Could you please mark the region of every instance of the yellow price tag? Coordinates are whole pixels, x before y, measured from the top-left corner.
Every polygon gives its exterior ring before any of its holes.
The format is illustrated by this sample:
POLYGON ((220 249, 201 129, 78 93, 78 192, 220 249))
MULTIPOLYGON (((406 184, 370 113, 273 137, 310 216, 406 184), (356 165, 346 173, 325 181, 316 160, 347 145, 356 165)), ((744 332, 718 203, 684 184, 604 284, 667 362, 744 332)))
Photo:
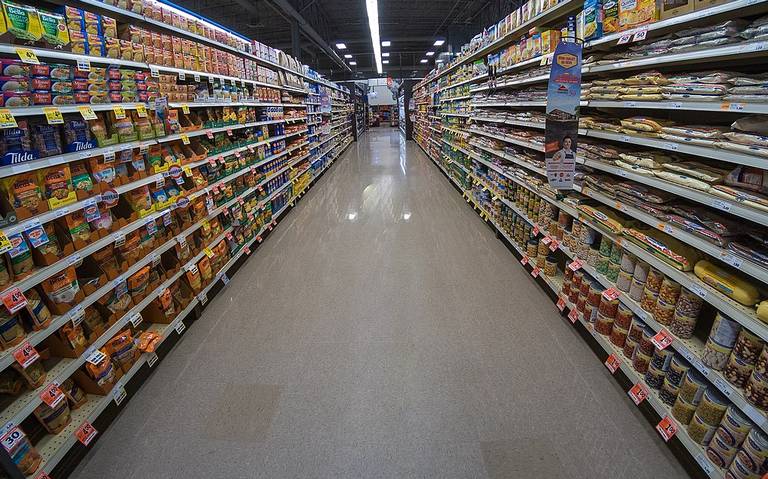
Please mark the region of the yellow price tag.
POLYGON ((116 119, 122 119, 126 118, 126 114, 124 109, 123 107, 119 105, 115 105, 114 107, 113 105, 113 111, 116 119))
POLYGON ((191 177, 192 176, 192 172, 190 167, 188 166, 184 166, 182 169, 184 173, 187 177, 191 177))
POLYGON ((9 109, 0 109, 0 129, 14 128, 18 127, 17 123, 13 115, 9 109))
POLYGON ((43 110, 47 120, 48 124, 52 125, 57 124, 63 124, 64 122, 62 114, 60 110, 56 107, 44 107, 43 110))
POLYGON ((35 53, 31 49, 23 48, 15 48, 16 52, 22 62, 30 64, 39 65, 40 62, 35 53))
POLYGON ((190 112, 190 110, 188 104, 184 103, 186 104, 182 104, 182 112, 185 114, 189 114, 190 112))
POLYGON ((189 145, 190 143, 190 141, 187 135, 185 134, 181 134, 180 136, 182 141, 184 145, 189 145))
POLYGON ((5 233, 1 232, 0 233, 0 253, 3 253, 12 249, 13 247, 12 243, 10 241, 5 233))
POLYGON ((84 120, 95 120, 98 118, 97 117, 91 106, 85 105, 81 105, 83 106, 78 106, 78 109, 82 116, 84 120))
POLYGON ((204 250, 203 249, 204 253, 208 258, 212 258, 214 255, 213 251, 209 248, 207 246, 204 250))
POLYGON ((136 107, 136 110, 138 117, 142 118, 146 118, 147 116, 147 111, 146 107, 144 103, 137 103, 135 107, 136 107))

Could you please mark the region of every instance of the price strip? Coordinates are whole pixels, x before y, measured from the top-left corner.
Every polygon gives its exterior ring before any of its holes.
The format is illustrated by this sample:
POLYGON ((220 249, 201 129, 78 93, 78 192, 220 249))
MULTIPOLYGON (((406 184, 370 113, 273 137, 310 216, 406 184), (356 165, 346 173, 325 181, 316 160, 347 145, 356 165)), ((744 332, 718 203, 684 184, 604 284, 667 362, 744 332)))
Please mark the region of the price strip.
POLYGON ((641 382, 638 382, 629 389, 628 394, 632 399, 635 404, 638 405, 649 396, 649 392, 648 388, 641 382))
POLYGON ((14 314, 26 306, 28 302, 24 294, 18 287, 15 287, 3 295, 2 299, 3 303, 10 314, 14 314))
POLYGON ((180 137, 184 145, 189 145, 190 143, 189 137, 185 134, 181 134, 180 137))
POLYGON ((602 292, 602 296, 608 300, 608 301, 612 301, 616 299, 620 296, 620 292, 617 288, 613 287, 607 289, 602 292))
POLYGON ((81 105, 77 107, 81 115, 84 120, 93 120, 97 119, 97 117, 94 111, 91 106, 85 105, 81 105))
POLYGON ((666 443, 677 433, 678 427, 674 420, 669 417, 670 416, 666 416, 657 424, 656 429, 665 441, 666 443))
POLYGON ((113 388, 112 393, 113 399, 116 405, 120 405, 124 400, 127 396, 127 392, 122 384, 118 382, 113 388))
POLYGON ((0 129, 17 128, 18 126, 16 121, 13 115, 9 109, 0 109, 0 129))
POLYGON ((33 346, 26 340, 21 346, 13 352, 14 360, 25 369, 33 363, 40 357, 39 354, 33 346))
POLYGON ((699 453, 696 457, 697 462, 705 473, 712 478, 713 473, 715 472, 715 468, 711 461, 706 457, 705 453, 699 453))
POLYGON ((114 105, 113 108, 113 112, 115 116, 116 119, 125 119, 126 117, 125 109, 120 105, 114 105))
POLYGON ((79 442, 86 446, 88 446, 98 433, 96 429, 86 420, 80 426, 76 431, 75 435, 79 442))
POLYGON ((575 259, 575 260, 571 262, 568 266, 569 269, 574 272, 581 268, 583 266, 583 262, 579 259, 575 259))
POLYGON ((60 109, 56 107, 44 107, 43 111, 46 117, 47 123, 50 125, 63 124, 64 122, 62 114, 60 109))
POLYGON ((570 310, 568 317, 571 322, 575 324, 578 319, 578 312, 576 308, 570 310))
POLYGON ((620 368, 620 359, 613 353, 611 353, 606 360, 604 364, 609 371, 613 374, 620 368))
POLYGON ((137 111, 137 116, 141 118, 145 118, 148 116, 146 106, 142 103, 138 103, 135 105, 136 113, 137 111))
POLYGON ((61 401, 65 399, 65 396, 61 390, 58 383, 54 381, 43 389, 39 396, 43 402, 49 406, 50 408, 54 408, 59 405, 61 401))
POLYGON ((91 68, 90 62, 88 59, 82 58, 77 60, 77 69, 84 72, 90 72, 91 68))
POLYGON ((134 328, 136 328, 143 320, 143 318, 140 312, 138 312, 131 316, 130 320, 129 320, 134 328))
POLYGON ((713 381, 716 387, 728 397, 732 395, 733 391, 732 387, 726 381, 719 377, 715 377, 713 381))
POLYGON ((558 300, 556 304, 557 307, 559 311, 563 312, 565 308, 566 304, 565 298, 563 296, 559 296, 558 300))
POLYGON ((150 353, 148 358, 147 363, 150 368, 154 366, 158 360, 159 358, 156 353, 152 352, 153 353, 150 353))
POLYGON ((651 342, 659 349, 662 350, 671 345, 673 341, 673 337, 671 335, 666 329, 663 329, 651 338, 651 342))
POLYGON ((38 65, 40 64, 40 62, 34 51, 30 49, 24 48, 16 48, 15 50, 18 56, 23 63, 38 65))

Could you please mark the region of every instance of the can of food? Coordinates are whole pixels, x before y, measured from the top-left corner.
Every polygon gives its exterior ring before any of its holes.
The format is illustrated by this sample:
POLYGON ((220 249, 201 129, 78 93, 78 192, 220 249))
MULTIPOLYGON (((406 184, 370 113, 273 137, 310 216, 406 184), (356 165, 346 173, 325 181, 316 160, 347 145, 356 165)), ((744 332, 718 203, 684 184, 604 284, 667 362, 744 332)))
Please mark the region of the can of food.
POLYGON ((577 310, 578 311, 583 313, 584 311, 585 306, 586 302, 586 296, 582 294, 579 294, 576 301, 575 305, 577 310))
POLYGON ((592 267, 596 268, 598 260, 600 256, 598 247, 594 244, 589 246, 587 254, 587 264, 592 267))
POLYGON ((725 479, 760 479, 760 474, 752 471, 752 469, 746 464, 750 463, 749 459, 743 451, 739 449, 725 476, 725 479))
POLYGON ((760 374, 756 371, 753 371, 745 387, 745 396, 748 401, 760 409, 764 410, 768 409, 768 376, 760 374))
POLYGON ((538 252, 537 257, 544 257, 548 256, 550 252, 549 247, 549 246, 542 241, 538 243, 538 252))
POLYGON ((632 361, 632 365, 636 372, 643 374, 647 372, 650 362, 651 356, 645 354, 638 348, 636 348, 633 357, 632 361))
POLYGON ((738 388, 744 388, 754 369, 755 366, 745 361, 737 355, 735 349, 729 357, 728 361, 723 371, 723 374, 727 381, 738 388))
POLYGON ((538 249, 539 243, 537 239, 536 238, 532 238, 528 240, 526 248, 526 252, 530 259, 536 257, 538 249))
POLYGON ((679 386, 674 385, 670 382, 668 377, 665 377, 661 388, 659 394, 660 399, 667 405, 671 407, 673 406, 677 398, 679 391, 679 386))
POLYGON ((620 303, 618 307, 617 312, 615 319, 615 324, 625 329, 629 329, 632 321, 633 315, 633 311, 625 305, 620 303))
POLYGON ((674 316, 675 305, 668 303, 662 299, 660 294, 653 309, 653 316, 656 321, 661 324, 666 326, 670 325, 674 316))
POLYGON ((610 282, 615 283, 618 281, 618 277, 620 270, 620 265, 611 262, 608 266, 608 271, 607 269, 606 277, 610 282))
POLYGON ((728 400, 713 388, 708 388, 705 392, 700 404, 697 409, 697 414, 703 421, 712 426, 715 427, 720 424, 728 406, 728 400))
POLYGON ((606 234, 601 237, 599 250, 601 255, 605 257, 610 258, 611 253, 613 245, 612 241, 606 234))
POLYGON ((629 293, 632 283, 632 278, 631 274, 626 272, 622 270, 618 272, 618 274, 616 282, 616 286, 620 291, 629 293))
POLYGON ((648 274, 650 269, 650 265, 642 260, 637 259, 635 265, 633 275, 633 279, 637 280, 643 284, 647 281, 648 274))
POLYGON ((651 363, 657 368, 661 371, 666 372, 670 369, 672 361, 675 355, 675 353, 670 349, 660 349, 656 348, 653 354, 651 363))
POLYGON ((591 282, 587 300, 588 303, 594 306, 599 306, 603 289, 597 282, 591 282))
POLYGON ((620 348, 623 348, 628 334, 628 330, 617 325, 615 320, 611 331, 610 338, 611 343, 620 348))
POLYGON ((683 358, 682 356, 675 354, 670 364, 669 370, 667 372, 667 378, 675 387, 679 388, 691 367, 683 358))
POLYGON ((629 292, 630 298, 639 303, 642 300, 645 284, 646 283, 642 282, 635 277, 633 277, 629 292))
POLYGON ((697 322, 697 317, 692 317, 679 314, 679 308, 676 308, 674 314, 670 327, 671 332, 680 338, 685 339, 690 339, 693 335, 697 322))
POLYGON ((665 372, 655 367, 652 360, 648 367, 647 371, 645 375, 645 381, 650 388, 659 390, 663 384, 665 376, 665 372))
POLYGON ((607 275, 610 261, 610 257, 605 255, 601 253, 598 258, 595 267, 596 271, 601 274, 607 275))
POLYGON ((679 397, 683 398, 688 403, 698 406, 700 403, 707 389, 708 384, 705 378, 701 374, 691 368, 687 373, 680 387, 679 397))
POLYGON ((623 251, 621 259, 621 271, 629 274, 630 278, 635 271, 637 260, 636 256, 631 253, 627 251, 623 251))
POLYGON ((610 258, 610 262, 620 267, 623 254, 623 250, 621 246, 617 243, 613 243, 612 246, 610 258))
POLYGON ((747 436, 741 448, 740 452, 744 452, 748 459, 742 462, 752 471, 764 474, 768 469, 768 437, 757 428, 753 428, 747 436))
POLYGON ((727 409, 721 421, 719 430, 717 434, 725 444, 735 448, 739 447, 745 439, 754 426, 750 420, 734 405, 730 405, 727 409))
POLYGON ((721 428, 718 428, 715 433, 714 437, 710 441, 706 451, 707 456, 711 462, 722 469, 727 468, 733 460, 736 455, 738 448, 730 446, 722 441, 718 434, 721 428))
POLYGON ((686 401, 679 393, 671 410, 672 416, 683 425, 688 425, 691 421, 695 413, 696 406, 686 401))
POLYGON ((601 295, 600 297, 599 308, 600 313, 604 315, 613 319, 617 315, 619 303, 619 300, 617 299, 610 300, 601 295))
POLYGON ((614 318, 603 315, 601 312, 597 312, 597 318, 595 324, 595 331, 605 336, 610 335, 612 330, 614 318))
POLYGON ((639 343, 642 338, 646 325, 641 321, 637 318, 633 318, 633 321, 630 327, 630 332, 628 337, 634 341, 639 343))
POLYGON ((658 294, 648 289, 647 284, 643 292, 642 297, 640 303, 641 308, 648 313, 652 314, 655 307, 656 301, 657 303, 658 294))
POLYGON ((732 351, 732 347, 727 347, 714 341, 712 337, 709 337, 706 343, 701 357, 702 363, 711 368, 719 371, 723 369, 726 365, 729 357, 732 351))
POLYGON ((656 334, 654 330, 647 326, 644 326, 642 336, 639 342, 639 347, 640 351, 649 356, 653 355, 655 347, 652 341, 653 336, 656 334))
POLYGON ((623 352, 624 357, 631 360, 637 347, 637 342, 631 338, 627 337, 627 338, 622 349, 622 354, 623 352))
POLYGON ((688 426, 687 431, 690 438, 692 440, 696 443, 703 446, 707 445, 713 437, 717 426, 712 426, 703 420, 698 412, 696 412, 688 426))
POLYGON ((549 277, 554 277, 556 274, 558 261, 556 256, 550 254, 546 258, 544 270, 544 274, 549 277))
POLYGON ((764 343, 758 336, 744 328, 742 328, 738 335, 737 340, 734 346, 734 352, 743 360, 751 364, 755 364, 763 348, 764 343))
POLYGON ((741 328, 739 324, 721 313, 718 313, 709 334, 709 338, 713 339, 717 343, 729 348, 733 348, 741 328))

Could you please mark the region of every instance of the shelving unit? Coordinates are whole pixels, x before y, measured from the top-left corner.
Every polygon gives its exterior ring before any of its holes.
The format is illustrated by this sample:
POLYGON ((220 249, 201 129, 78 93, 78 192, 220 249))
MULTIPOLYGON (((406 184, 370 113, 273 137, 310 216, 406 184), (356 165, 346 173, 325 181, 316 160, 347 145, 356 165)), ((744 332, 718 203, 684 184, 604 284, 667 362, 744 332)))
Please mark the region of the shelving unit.
MULTIPOLYGON (((762 301, 768 282, 768 265, 753 246, 752 257, 731 246, 745 238, 729 232, 721 243, 708 238, 702 217, 716 215, 724 229, 768 239, 766 213, 758 194, 748 191, 735 196, 719 193, 714 184, 706 185, 655 174, 665 166, 635 166, 609 149, 631 156, 643 151, 672 157, 659 163, 693 161, 729 170, 742 166, 763 175, 768 163, 760 148, 740 149, 693 140, 675 139, 660 130, 642 133, 617 121, 636 115, 659 118, 662 124, 728 125, 746 114, 761 115, 768 113, 764 103, 725 96, 709 102, 690 94, 686 99, 596 99, 587 88, 594 85, 619 85, 631 91, 633 84, 618 81, 649 70, 660 71, 659 91, 676 80, 675 75, 712 70, 740 72, 731 76, 764 73, 765 43, 736 36, 718 46, 663 51, 664 44, 643 54, 643 47, 674 33, 678 39, 694 26, 710 32, 716 23, 737 18, 746 18, 745 25, 768 12, 768 1, 736 1, 702 9, 584 42, 581 117, 590 117, 578 131, 577 181, 572 190, 554 190, 547 185, 544 157, 544 91, 553 57, 546 47, 531 57, 504 50, 527 36, 533 27, 538 32, 564 27, 582 8, 582 3, 566 1, 507 25, 508 31, 497 37, 488 32, 449 64, 434 71, 413 88, 417 107, 414 135, 416 142, 547 291, 564 314, 586 334, 601 360, 616 357, 616 368, 628 383, 649 393, 640 406, 677 427, 673 438, 700 468, 695 474, 719 478, 726 476, 728 464, 721 468, 704 440, 673 412, 672 403, 659 392, 661 386, 623 349, 622 326, 614 342, 614 318, 590 313, 592 305, 569 297, 573 271, 577 269, 596 290, 609 292, 598 300, 618 303, 650 334, 669 339, 669 344, 651 350, 651 356, 669 354, 701 375, 705 387, 732 409, 748 418, 756 432, 768 433, 768 406, 748 389, 761 387, 752 369, 768 336, 768 317, 757 312, 758 301, 742 305, 729 290, 693 266, 703 259, 757 287, 762 301), (631 283, 622 283, 592 263, 602 258, 589 252, 602 242, 658 274, 671 286, 704 304, 691 320, 696 325, 691 335, 675 327, 652 298, 648 304, 629 293, 634 271, 626 271, 631 283), (739 379, 726 363, 713 362, 709 340, 714 316, 723 315, 744 331, 739 338, 756 338, 757 356, 745 362, 748 373, 739 379), (670 257, 695 250, 685 267, 677 266, 670 257), (571 236, 571 223, 585 229, 589 242, 571 236), (670 199, 652 205, 652 194, 670 199), (555 268, 545 275, 547 262, 555 262, 555 268), (617 127, 592 127, 615 121, 617 127), (549 245, 542 257, 541 244, 549 245)), ((733 362, 741 350, 731 342, 724 355, 733 362)), ((676 312, 680 306, 676 295, 669 306, 676 312)), ((704 168, 692 166, 688 176, 704 168)))

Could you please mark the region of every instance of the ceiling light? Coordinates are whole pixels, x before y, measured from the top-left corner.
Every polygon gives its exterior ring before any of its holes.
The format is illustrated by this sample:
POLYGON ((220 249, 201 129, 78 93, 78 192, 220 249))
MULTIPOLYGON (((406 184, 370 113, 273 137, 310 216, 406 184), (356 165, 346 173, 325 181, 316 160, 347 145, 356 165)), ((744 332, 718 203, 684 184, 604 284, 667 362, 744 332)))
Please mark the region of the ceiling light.
POLYGON ((433 45, 436 46, 442 46, 445 42, 445 40, 436 40, 433 45))
POLYGON ((389 60, 383 60, 382 63, 385 64, 389 64, 389 60))
POLYGON ((378 0, 366 0, 366 6, 370 32, 371 36, 377 70, 378 74, 382 74, 381 45, 379 27, 378 4, 378 0))
POLYGON ((440 64, 444 62, 442 59, 438 59, 437 58, 436 63, 440 64))
POLYGON ((408 220, 410 219, 411 215, 411 213, 409 212, 407 212, 403 214, 403 219, 407 221, 408 220))
POLYGON ((390 47, 391 45, 391 41, 382 41, 381 44, 381 46, 386 47, 390 47))
POLYGON ((356 219, 357 215, 357 213, 356 212, 352 212, 347 215, 348 220, 352 221, 356 219))
POLYGON ((428 51, 430 52, 426 52, 426 56, 432 56, 436 53, 433 51, 428 51))
POLYGON ((353 66, 356 66, 357 64, 357 62, 355 61, 350 61, 349 64, 353 66))
POLYGON ((382 52, 382 57, 386 57, 385 58, 390 56, 390 53, 388 52, 384 52, 383 54, 382 52))
POLYGON ((346 45, 343 43, 336 43, 336 47, 341 50, 346 49, 346 45))
POLYGON ((421 58, 420 63, 426 63, 429 61, 426 59, 422 59, 421 58))
POLYGON ((352 55, 350 54, 346 54, 345 53, 344 58, 351 59, 352 57, 352 55))

